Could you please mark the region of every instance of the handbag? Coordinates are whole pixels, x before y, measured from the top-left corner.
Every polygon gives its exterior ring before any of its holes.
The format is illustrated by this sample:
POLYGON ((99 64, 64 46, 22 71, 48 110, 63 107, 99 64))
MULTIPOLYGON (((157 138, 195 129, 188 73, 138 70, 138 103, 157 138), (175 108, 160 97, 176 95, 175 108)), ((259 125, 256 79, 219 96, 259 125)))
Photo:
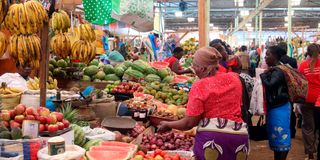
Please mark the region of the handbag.
POLYGON ((258 121, 256 126, 250 125, 248 128, 249 135, 249 139, 256 141, 260 141, 267 140, 268 138, 267 130, 267 126, 265 122, 263 125, 264 116, 260 116, 259 120, 258 121))
POLYGON ((289 98, 290 98, 290 102, 297 103, 304 103, 306 99, 308 91, 308 82, 305 76, 297 70, 290 67, 290 66, 282 64, 283 65, 276 66, 283 71, 287 83, 289 98))

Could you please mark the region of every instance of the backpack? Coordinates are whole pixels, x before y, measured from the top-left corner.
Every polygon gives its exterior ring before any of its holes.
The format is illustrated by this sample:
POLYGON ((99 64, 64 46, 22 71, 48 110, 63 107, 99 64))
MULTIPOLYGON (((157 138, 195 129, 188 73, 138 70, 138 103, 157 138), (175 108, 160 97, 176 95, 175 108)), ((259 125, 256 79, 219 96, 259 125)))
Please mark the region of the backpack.
POLYGON ((297 70, 287 65, 283 64, 278 66, 277 67, 283 71, 287 84, 289 97, 291 102, 296 103, 304 103, 307 97, 308 89, 308 82, 304 75, 297 70))

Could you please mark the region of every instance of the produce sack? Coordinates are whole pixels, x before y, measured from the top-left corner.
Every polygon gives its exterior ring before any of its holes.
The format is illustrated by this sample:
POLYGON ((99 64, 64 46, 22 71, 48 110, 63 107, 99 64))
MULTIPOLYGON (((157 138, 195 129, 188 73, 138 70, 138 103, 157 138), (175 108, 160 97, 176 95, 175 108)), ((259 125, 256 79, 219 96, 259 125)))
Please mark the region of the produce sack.
POLYGON ((112 12, 111 17, 117 20, 125 23, 131 25, 131 27, 140 32, 145 32, 152 31, 154 26, 154 15, 153 0, 112 0, 112 12))
POLYGON ((48 147, 46 147, 40 150, 37 155, 39 160, 80 160, 85 154, 85 149, 81 148, 80 146, 74 145, 66 145, 66 151, 62 154, 60 154, 52 156, 48 155, 48 147))
POLYGON ((116 22, 116 20, 112 18, 111 19, 112 5, 112 0, 83 0, 83 5, 85 13, 85 19, 93 24, 100 25, 110 24, 111 23, 116 22))

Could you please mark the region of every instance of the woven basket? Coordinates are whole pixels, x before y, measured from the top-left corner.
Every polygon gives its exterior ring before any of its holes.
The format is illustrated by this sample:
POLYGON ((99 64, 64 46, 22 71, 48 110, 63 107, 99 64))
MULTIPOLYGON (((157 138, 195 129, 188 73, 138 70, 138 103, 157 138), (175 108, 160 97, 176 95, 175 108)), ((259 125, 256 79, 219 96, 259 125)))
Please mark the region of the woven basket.
POLYGON ((12 109, 20 103, 22 93, 15 93, 17 94, 1 95, 0 94, 0 99, 1 109, 4 109, 8 110, 12 109))

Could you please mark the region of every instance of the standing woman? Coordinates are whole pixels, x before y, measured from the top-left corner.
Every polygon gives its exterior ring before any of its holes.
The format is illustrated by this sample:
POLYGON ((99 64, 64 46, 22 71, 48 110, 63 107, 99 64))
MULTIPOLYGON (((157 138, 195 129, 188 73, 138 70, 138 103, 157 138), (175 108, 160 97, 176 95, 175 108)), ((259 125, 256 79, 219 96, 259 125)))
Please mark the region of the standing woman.
POLYGON ((189 94, 189 100, 187 106, 187 110, 186 117, 180 120, 172 122, 162 122, 159 127, 159 131, 165 131, 172 128, 180 130, 189 130, 198 125, 198 127, 195 139, 194 153, 197 160, 245 160, 248 158, 249 148, 249 139, 246 125, 243 121, 241 111, 242 85, 238 74, 234 73, 217 73, 216 69, 217 69, 219 61, 222 57, 216 49, 211 47, 205 47, 198 50, 195 54, 192 66, 196 74, 200 79, 192 85, 191 91, 189 94))
MULTIPOLYGON (((299 67, 299 71, 304 74, 308 81, 308 92, 307 96, 306 103, 301 106, 302 118, 302 133, 304 141, 305 152, 308 156, 308 159, 314 159, 314 155, 317 151, 316 147, 316 137, 315 133, 317 126, 319 127, 320 119, 320 108, 315 106, 317 99, 320 95, 320 57, 319 59, 320 45, 313 43, 307 49, 307 54, 310 58, 301 63, 299 67)), ((318 159, 320 159, 320 142, 318 145, 318 159)))
POLYGON ((276 66, 281 65, 280 60, 283 54, 285 54, 285 50, 284 50, 278 46, 272 46, 267 50, 266 57, 266 62, 269 68, 266 72, 260 75, 262 82, 264 86, 266 95, 267 113, 267 128, 269 144, 270 148, 274 151, 274 160, 285 160, 291 147, 290 119, 291 113, 291 106, 289 102, 289 98, 288 89, 284 73, 276 66))

